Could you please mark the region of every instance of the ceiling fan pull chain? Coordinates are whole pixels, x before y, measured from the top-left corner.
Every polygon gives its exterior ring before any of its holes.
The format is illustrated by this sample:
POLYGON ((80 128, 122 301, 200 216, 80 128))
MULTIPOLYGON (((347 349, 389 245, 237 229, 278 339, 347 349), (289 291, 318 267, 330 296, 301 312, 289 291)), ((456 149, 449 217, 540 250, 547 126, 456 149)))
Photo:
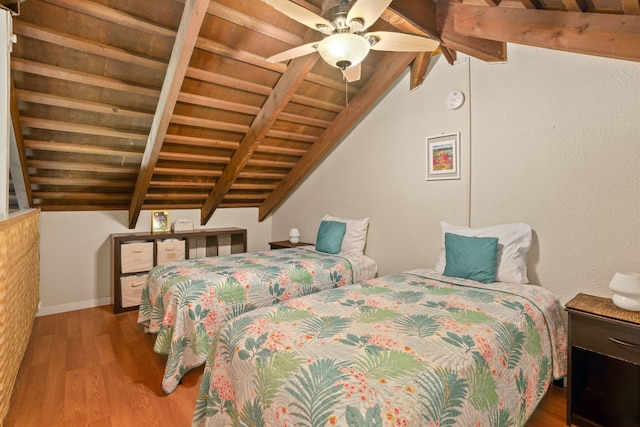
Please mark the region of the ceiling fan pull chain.
POLYGON ((349 104, 348 91, 348 81, 347 79, 343 77, 345 81, 345 98, 346 106, 347 108, 349 104))

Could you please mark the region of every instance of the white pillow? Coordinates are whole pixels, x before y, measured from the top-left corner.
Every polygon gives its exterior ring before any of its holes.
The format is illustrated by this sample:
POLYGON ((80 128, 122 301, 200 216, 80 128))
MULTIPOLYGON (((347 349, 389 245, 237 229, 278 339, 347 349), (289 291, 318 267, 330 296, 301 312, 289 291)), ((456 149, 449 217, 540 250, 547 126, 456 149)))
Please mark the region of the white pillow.
POLYGON ((444 238, 445 232, 470 237, 498 237, 498 245, 496 273, 495 281, 524 284, 529 283, 527 275, 527 254, 531 245, 532 236, 531 229, 527 224, 521 223, 499 225, 476 229, 448 224, 441 221, 442 241, 440 258, 435 266, 435 270, 442 274, 446 264, 446 256, 444 238))
POLYGON ((364 249, 366 244, 367 232, 369 221, 368 217, 361 219, 344 219, 327 215, 325 215, 322 220, 325 221, 334 221, 346 223, 346 231, 341 246, 340 253, 346 254, 347 253, 355 253, 364 254, 364 249))

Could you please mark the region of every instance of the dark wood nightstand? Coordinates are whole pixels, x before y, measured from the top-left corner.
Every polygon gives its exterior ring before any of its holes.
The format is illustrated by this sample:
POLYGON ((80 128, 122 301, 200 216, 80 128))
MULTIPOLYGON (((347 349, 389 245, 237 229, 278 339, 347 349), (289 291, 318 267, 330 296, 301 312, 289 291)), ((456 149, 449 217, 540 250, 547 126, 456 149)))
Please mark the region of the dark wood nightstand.
POLYGON ((281 241, 269 242, 269 244, 271 249, 277 249, 292 248, 300 246, 306 246, 313 245, 313 243, 300 242, 295 244, 288 241, 289 240, 283 240, 285 241, 281 241))
POLYGON ((621 309, 614 305, 611 299, 583 294, 579 294, 567 303, 569 342, 567 405, 567 425, 574 424, 580 426, 640 426, 640 342, 640 313, 621 309))

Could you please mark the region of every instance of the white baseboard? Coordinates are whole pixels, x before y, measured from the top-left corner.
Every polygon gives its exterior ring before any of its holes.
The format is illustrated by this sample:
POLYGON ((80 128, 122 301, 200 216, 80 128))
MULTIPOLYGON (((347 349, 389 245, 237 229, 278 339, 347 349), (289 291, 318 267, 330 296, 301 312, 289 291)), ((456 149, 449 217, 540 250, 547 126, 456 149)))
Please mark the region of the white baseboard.
POLYGON ((55 314, 72 311, 96 307, 101 306, 112 304, 111 297, 106 297, 98 299, 91 300, 81 301, 73 303, 44 307, 40 307, 36 314, 36 318, 37 317, 55 314))

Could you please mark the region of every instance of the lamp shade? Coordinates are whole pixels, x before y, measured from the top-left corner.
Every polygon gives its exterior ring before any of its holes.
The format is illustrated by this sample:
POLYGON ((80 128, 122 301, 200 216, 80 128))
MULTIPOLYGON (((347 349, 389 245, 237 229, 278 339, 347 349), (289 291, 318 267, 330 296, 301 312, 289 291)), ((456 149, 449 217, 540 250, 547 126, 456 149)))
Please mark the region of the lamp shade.
POLYGON ((623 309, 634 311, 640 311, 640 274, 636 273, 619 273, 619 272, 614 275, 608 287, 615 292, 612 298, 615 305, 623 309))
POLYGON ((333 66, 344 70, 349 67, 354 66, 362 62, 369 52, 370 48, 370 44, 364 37, 350 33, 337 33, 323 39, 318 45, 317 49, 322 58, 328 63, 333 66))
POLYGON ((296 228, 291 228, 289 234, 289 241, 294 244, 295 244, 299 243, 300 231, 296 228))

